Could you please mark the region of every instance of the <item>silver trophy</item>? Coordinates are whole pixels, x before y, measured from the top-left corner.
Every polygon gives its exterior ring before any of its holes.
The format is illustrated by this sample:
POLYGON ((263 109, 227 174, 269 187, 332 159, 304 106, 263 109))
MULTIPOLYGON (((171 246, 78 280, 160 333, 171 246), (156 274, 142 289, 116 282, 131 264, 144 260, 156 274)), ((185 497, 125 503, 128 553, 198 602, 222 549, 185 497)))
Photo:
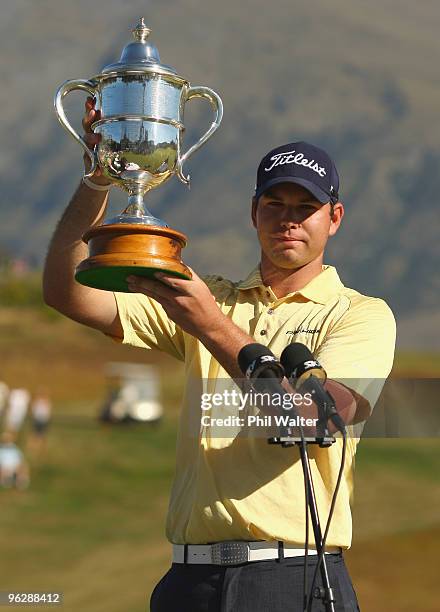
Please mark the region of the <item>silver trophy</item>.
POLYGON ((223 113, 221 97, 208 87, 193 87, 171 67, 161 64, 157 48, 147 41, 150 31, 142 18, 133 31, 134 41, 126 45, 119 61, 104 67, 101 73, 89 80, 68 80, 57 90, 54 103, 58 118, 63 126, 83 148, 91 162, 91 169, 84 177, 92 176, 98 164, 105 177, 128 193, 128 205, 121 214, 102 225, 91 229, 83 238, 89 245, 90 257, 78 266, 76 278, 84 284, 108 290, 126 290, 125 276, 132 274, 150 276, 159 269, 187 278, 191 277, 190 270, 180 261, 180 250, 186 243, 186 237, 150 213, 144 206, 143 196, 175 175, 187 186, 191 180, 183 171, 183 163, 210 138, 220 125, 223 113), (101 111, 101 118, 92 125, 92 130, 101 135, 100 143, 92 150, 70 124, 63 108, 63 98, 73 90, 83 90, 96 99, 95 109, 101 111), (182 153, 184 107, 187 101, 196 97, 208 99, 215 113, 213 123, 198 142, 182 153), (136 245, 129 237, 136 238, 136 245))

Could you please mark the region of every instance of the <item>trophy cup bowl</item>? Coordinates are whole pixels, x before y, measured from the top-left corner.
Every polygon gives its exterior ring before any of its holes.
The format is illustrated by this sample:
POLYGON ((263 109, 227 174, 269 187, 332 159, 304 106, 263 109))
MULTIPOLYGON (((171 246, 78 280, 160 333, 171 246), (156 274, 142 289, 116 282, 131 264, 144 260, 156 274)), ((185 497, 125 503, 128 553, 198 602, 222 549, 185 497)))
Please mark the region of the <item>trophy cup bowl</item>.
POLYGON ((157 48, 146 41, 150 32, 142 18, 133 31, 134 40, 124 48, 119 62, 106 66, 100 74, 89 80, 67 80, 57 91, 54 104, 59 121, 82 147, 91 160, 91 169, 84 177, 92 177, 98 164, 102 172, 112 183, 128 193, 128 205, 118 216, 88 230, 83 237, 89 248, 89 257, 78 265, 75 276, 77 281, 87 286, 114 291, 128 291, 125 278, 131 274, 152 277, 158 270, 183 278, 191 278, 190 271, 181 260, 181 249, 186 245, 187 237, 150 213, 144 206, 143 198, 148 191, 158 187, 175 175, 189 187, 190 177, 183 174, 183 163, 210 138, 220 125, 223 113, 222 101, 214 91, 207 87, 192 87, 187 80, 177 75, 173 68, 161 64, 157 48), (100 119, 91 125, 93 132, 101 136, 99 144, 92 151, 67 120, 62 102, 65 96, 73 90, 83 90, 96 99, 95 108, 100 111, 100 119), (181 153, 184 128, 183 120, 185 103, 195 97, 207 99, 214 110, 215 116, 210 128, 186 153, 181 153))

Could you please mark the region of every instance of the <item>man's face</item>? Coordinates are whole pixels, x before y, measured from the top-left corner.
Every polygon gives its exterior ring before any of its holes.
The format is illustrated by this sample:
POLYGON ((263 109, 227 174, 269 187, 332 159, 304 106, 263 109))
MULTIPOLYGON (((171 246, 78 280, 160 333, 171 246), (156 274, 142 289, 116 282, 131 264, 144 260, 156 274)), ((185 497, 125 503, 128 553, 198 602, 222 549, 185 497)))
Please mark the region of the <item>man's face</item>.
POLYGON ((252 222, 257 231, 262 251, 262 256, 269 260, 275 267, 286 269, 296 269, 304 266, 317 259, 322 257, 328 238, 336 233, 343 215, 343 208, 341 203, 337 203, 334 208, 334 213, 332 219, 330 203, 322 204, 306 189, 301 186, 290 183, 281 183, 266 191, 258 200, 253 200, 252 211, 252 222))

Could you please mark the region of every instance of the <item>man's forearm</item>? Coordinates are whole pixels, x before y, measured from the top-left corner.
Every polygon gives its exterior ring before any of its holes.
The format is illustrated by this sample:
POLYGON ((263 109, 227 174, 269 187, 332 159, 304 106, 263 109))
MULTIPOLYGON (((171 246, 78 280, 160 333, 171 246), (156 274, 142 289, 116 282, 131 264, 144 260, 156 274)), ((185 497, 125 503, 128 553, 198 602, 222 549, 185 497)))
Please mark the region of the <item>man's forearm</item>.
POLYGON ((219 325, 215 326, 199 338, 204 345, 208 350, 223 367, 233 379, 243 379, 244 375, 239 368, 237 359, 239 351, 246 345, 255 342, 255 339, 250 336, 243 331, 226 316, 222 314, 223 319, 219 319, 219 325))
POLYGON ((67 311, 72 307, 72 302, 86 300, 88 295, 92 290, 77 283, 74 278, 75 267, 88 255, 87 245, 83 243, 82 236, 89 228, 100 223, 104 215, 108 198, 108 192, 93 190, 81 182, 74 194, 55 231, 50 244, 45 264, 43 283, 44 299, 50 305, 62 311, 67 311))

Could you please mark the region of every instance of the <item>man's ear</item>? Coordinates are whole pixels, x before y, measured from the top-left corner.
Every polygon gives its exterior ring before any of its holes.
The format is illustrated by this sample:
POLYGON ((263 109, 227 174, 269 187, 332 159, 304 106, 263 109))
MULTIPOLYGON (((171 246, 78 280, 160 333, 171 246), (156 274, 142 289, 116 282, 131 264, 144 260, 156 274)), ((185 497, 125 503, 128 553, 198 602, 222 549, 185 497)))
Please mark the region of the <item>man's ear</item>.
POLYGON ((344 215, 344 207, 342 203, 338 201, 333 208, 333 213, 331 219, 330 229, 329 232, 329 236, 335 235, 338 230, 344 215))
POLYGON ((251 213, 252 223, 255 229, 256 227, 257 229, 256 217, 256 213, 257 209, 258 201, 254 196, 252 199, 252 208, 251 213))

